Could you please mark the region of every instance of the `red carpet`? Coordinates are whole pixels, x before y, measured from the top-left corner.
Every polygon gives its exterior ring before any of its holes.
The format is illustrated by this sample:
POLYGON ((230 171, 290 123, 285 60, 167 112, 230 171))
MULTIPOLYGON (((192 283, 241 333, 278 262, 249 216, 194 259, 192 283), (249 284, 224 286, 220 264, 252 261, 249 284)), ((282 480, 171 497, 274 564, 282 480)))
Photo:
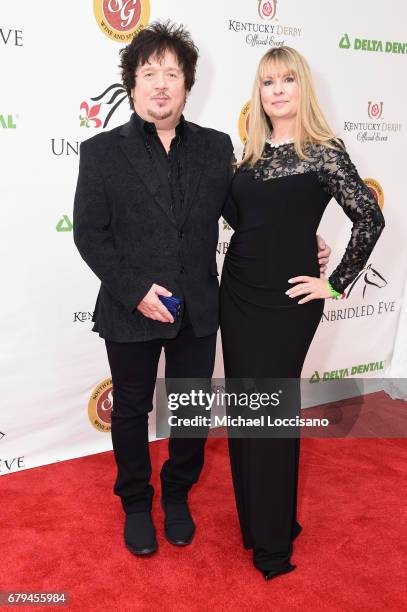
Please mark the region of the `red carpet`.
MULTIPOLYGON (((234 505, 225 439, 209 439, 207 446, 206 463, 200 483, 191 494, 191 508, 197 524, 197 533, 191 546, 181 549, 171 546, 163 537, 157 472, 166 455, 166 441, 151 443, 156 492, 154 510, 160 552, 149 559, 137 559, 122 546, 123 517, 119 500, 111 492, 115 471, 112 453, 105 453, 0 477, 1 573, 0 591, 65 591, 70 593, 70 604, 64 609, 86 611, 165 611, 204 610, 241 611, 258 610, 391 611, 407 610, 406 581, 407 544, 406 513, 406 440, 395 439, 329 440, 307 439, 302 440, 300 472, 299 518, 304 530, 295 543, 292 561, 298 566, 294 572, 267 583, 251 563, 251 553, 242 548, 234 505)), ((44 609, 51 607, 14 607, 9 610, 44 609)))

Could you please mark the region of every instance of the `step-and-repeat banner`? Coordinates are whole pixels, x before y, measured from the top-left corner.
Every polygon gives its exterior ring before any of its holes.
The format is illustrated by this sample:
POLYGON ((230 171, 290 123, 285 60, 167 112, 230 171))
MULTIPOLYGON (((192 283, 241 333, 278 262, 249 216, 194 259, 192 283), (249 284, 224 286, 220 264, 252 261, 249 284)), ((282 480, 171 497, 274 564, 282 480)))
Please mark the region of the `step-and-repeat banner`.
MULTIPOLYGON (((0 105, 0 188, 2 209, 1 286, 2 401, 0 408, 0 474, 111 449, 110 422, 113 394, 103 340, 91 331, 91 320, 99 282, 81 259, 73 243, 72 214, 81 141, 128 121, 130 111, 118 69, 120 48, 152 20, 169 18, 188 27, 200 50, 197 81, 188 100, 185 116, 194 122, 230 133, 237 158, 241 157, 250 109, 248 103, 257 62, 266 50, 283 44, 293 46, 306 56, 312 69, 321 103, 332 127, 345 142, 352 159, 382 208, 387 225, 367 265, 341 300, 327 300, 322 320, 302 373, 316 385, 328 385, 339 378, 384 376, 391 362, 401 308, 407 260, 405 199, 406 99, 407 40, 405 34, 407 7, 404 1, 345 0, 341 2, 280 0, 232 0, 197 2, 186 0, 45 0, 32 1, 0 3, 0 63, 2 71, 0 105)), ((350 236, 351 223, 334 199, 328 206, 319 231, 333 249, 330 271, 339 263, 350 236)), ((220 268, 230 240, 231 229, 221 219, 217 259, 220 268)), ((215 375, 223 376, 221 345, 219 341, 215 375)), ((286 228, 286 248, 290 250, 290 230, 286 228)), ((151 439, 155 437, 154 415, 151 416, 151 439)))

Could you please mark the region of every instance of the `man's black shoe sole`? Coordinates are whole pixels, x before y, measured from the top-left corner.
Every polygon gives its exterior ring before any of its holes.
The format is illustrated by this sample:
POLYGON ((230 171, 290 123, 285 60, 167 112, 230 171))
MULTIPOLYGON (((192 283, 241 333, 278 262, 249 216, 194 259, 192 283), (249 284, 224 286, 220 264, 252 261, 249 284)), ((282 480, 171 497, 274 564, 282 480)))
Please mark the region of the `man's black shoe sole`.
POLYGON ((195 533, 195 530, 194 532, 189 540, 173 540, 168 537, 167 533, 163 532, 165 533, 165 536, 168 542, 175 546, 179 546, 180 547, 189 545, 192 541, 194 537, 195 533))
POLYGON ((126 548, 133 554, 137 556, 143 557, 147 557, 152 555, 158 550, 158 546, 156 541, 155 546, 152 548, 138 549, 134 549, 126 543, 125 544, 126 548))

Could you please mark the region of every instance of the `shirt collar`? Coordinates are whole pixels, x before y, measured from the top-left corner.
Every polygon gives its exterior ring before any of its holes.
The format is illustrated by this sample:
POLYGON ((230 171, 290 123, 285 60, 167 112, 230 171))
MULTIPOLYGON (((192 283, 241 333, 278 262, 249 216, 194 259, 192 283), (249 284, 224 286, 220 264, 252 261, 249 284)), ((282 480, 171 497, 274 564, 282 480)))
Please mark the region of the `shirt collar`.
MULTIPOLYGON (((141 117, 134 110, 132 118, 137 128, 142 135, 145 135, 146 133, 153 134, 157 134, 155 123, 145 120, 141 117)), ((184 137, 187 123, 183 115, 181 115, 180 120, 176 127, 175 131, 177 136, 184 137)))

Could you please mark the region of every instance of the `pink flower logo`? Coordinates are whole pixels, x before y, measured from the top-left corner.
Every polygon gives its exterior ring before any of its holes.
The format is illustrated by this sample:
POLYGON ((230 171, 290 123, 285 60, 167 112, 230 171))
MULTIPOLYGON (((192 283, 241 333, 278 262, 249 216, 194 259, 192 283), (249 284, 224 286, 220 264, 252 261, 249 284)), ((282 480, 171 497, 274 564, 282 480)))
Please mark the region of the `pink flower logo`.
POLYGON ((101 104, 97 104, 90 107, 86 101, 83 101, 80 106, 81 113, 79 117, 80 121, 80 127, 93 127, 97 128, 101 126, 102 122, 97 116, 101 108, 101 104), (89 123, 93 121, 93 124, 89 123))
POLYGON ((370 118, 374 119, 378 119, 381 117, 383 110, 383 102, 377 103, 368 102, 368 114, 370 118))
POLYGON ((271 13, 273 12, 273 8, 271 3, 266 1, 262 8, 262 11, 265 17, 270 17, 271 13))

